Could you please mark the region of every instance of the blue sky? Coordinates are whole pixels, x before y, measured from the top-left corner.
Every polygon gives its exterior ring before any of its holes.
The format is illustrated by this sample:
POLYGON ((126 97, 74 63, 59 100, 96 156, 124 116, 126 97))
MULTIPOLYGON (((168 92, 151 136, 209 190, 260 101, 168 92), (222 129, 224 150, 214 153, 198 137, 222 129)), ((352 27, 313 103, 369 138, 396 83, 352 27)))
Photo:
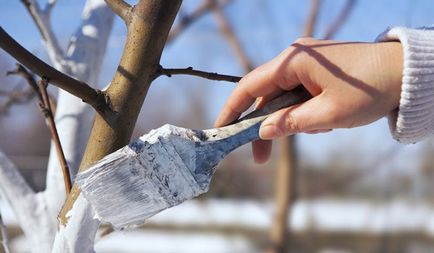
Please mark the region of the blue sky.
MULTIPOLYGON (((310 2, 305 0, 270 1, 260 0, 236 0, 224 10, 253 63, 259 65, 274 57, 301 34, 310 2)), ((380 159, 391 150, 398 150, 381 166, 407 168, 417 165, 417 154, 424 144, 405 146, 399 145, 390 138, 386 120, 382 119, 372 125, 350 130, 336 130, 329 134, 313 135, 300 135, 299 142, 302 158, 319 164, 338 153, 349 161, 356 160, 368 166, 374 159, 380 159), (352 159, 353 155, 360 159, 352 159)), ((415 27, 434 24, 434 6, 431 0, 359 0, 346 23, 334 38, 341 40, 373 41, 377 35, 389 27, 400 25, 415 27)), ((167 47, 162 58, 162 64, 167 67, 182 67, 193 66, 194 68, 229 74, 242 75, 242 70, 226 41, 219 33, 212 15, 207 15, 189 28, 172 44, 167 47)), ((201 103, 205 110, 208 124, 200 127, 210 127, 234 85, 220 82, 212 82, 192 77, 179 77, 167 78, 163 77, 154 82, 144 106, 155 106, 156 101, 161 103, 161 96, 169 97, 177 110, 187 110, 190 105, 189 94, 203 92, 205 103, 201 103)), ((2 11, 0 18, 0 25, 25 47, 45 60, 46 55, 39 36, 35 27, 20 1, 0 0, 2 11)), ((70 35, 77 27, 84 1, 59 0, 53 12, 54 29, 62 44, 66 45, 70 35)), ((116 19, 103 68, 100 85, 104 85, 110 80, 119 59, 125 39, 126 29, 120 19, 116 19)), ((345 2, 344 0, 325 0, 322 5, 315 37, 321 37, 328 26, 345 2)), ((196 0, 184 0, 182 9, 187 12, 195 8, 200 1, 196 0)), ((168 123, 176 124, 180 122, 175 112, 167 119, 168 123)), ((149 122, 148 128, 159 127, 149 122)), ((193 128, 198 126, 186 125, 193 128)))

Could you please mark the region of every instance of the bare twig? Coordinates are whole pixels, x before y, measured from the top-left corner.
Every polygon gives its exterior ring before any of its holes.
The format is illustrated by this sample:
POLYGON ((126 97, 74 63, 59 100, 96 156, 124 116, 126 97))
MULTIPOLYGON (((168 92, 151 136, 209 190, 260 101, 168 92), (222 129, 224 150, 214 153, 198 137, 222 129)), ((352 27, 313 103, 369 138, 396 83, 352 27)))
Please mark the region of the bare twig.
POLYGON ((318 16, 320 6, 321 2, 320 0, 311 0, 311 6, 308 17, 306 22, 305 27, 303 34, 303 36, 308 37, 312 37, 314 34, 314 30, 315 26, 318 16))
POLYGON ((9 253, 10 253, 9 247, 8 245, 9 243, 8 238, 7 229, 3 221, 1 213, 0 214, 0 252, 9 253))
POLYGON ((129 15, 130 12, 132 7, 129 4, 122 0, 105 0, 105 1, 110 7, 113 11, 115 13, 126 22, 128 23, 129 15))
POLYGON ((64 57, 64 53, 60 47, 56 37, 51 26, 51 12, 55 5, 56 0, 48 0, 44 9, 41 9, 37 1, 35 0, 20 0, 24 5, 32 18, 38 29, 44 42, 45 42, 48 53, 52 62, 59 62, 58 59, 64 57))
POLYGON ((358 1, 354 0, 347 0, 347 1, 345 5, 342 9, 340 13, 335 20, 335 21, 331 23, 329 27, 326 31, 324 36, 322 37, 325 39, 331 39, 341 27, 344 24, 356 3, 358 1))
POLYGON ((22 76, 27 82, 31 88, 27 93, 34 94, 38 95, 40 109, 46 119, 48 126, 50 130, 51 137, 56 147, 56 149, 60 163, 63 173, 65 185, 66 192, 69 193, 71 186, 71 179, 68 165, 66 161, 62 147, 60 141, 57 130, 54 120, 52 107, 52 103, 47 93, 46 88, 48 81, 44 78, 37 83, 34 78, 32 74, 27 71, 22 65, 18 64, 16 70, 6 72, 9 76, 13 74, 22 76))
POLYGON ((200 5, 193 11, 188 15, 185 15, 181 16, 181 12, 179 13, 180 17, 180 20, 176 26, 172 28, 167 39, 167 43, 171 42, 180 35, 183 31, 200 18, 204 16, 204 15, 208 13, 217 6, 219 6, 219 8, 222 8, 230 2, 230 0, 226 0, 221 3, 219 2, 221 1, 216 1, 204 0, 201 5, 200 5))
POLYGON ((34 73, 41 77, 45 77, 49 79, 52 84, 80 98, 85 102, 89 104, 104 116, 111 112, 109 104, 108 97, 102 92, 91 87, 85 83, 75 79, 58 71, 35 56, 19 44, 0 27, 0 47, 22 64, 28 68, 34 73))
MULTIPOLYGON (((16 88, 11 91, 0 91, 0 96, 6 97, 6 101, 0 105, 0 114, 5 113, 14 105, 24 104, 30 102, 36 95, 40 101, 42 101, 42 97, 37 84, 35 80, 33 75, 26 70, 21 64, 17 64, 17 68, 6 73, 8 75, 18 75, 23 77, 27 82, 29 87, 25 88, 16 88)), ((56 109, 56 100, 53 96, 49 96, 52 109, 54 115, 56 109)))
MULTIPOLYGON (((250 72, 254 68, 246 53, 245 53, 239 40, 235 34, 230 24, 226 18, 221 7, 216 5, 214 9, 213 7, 213 12, 221 31, 228 41, 243 68, 245 72, 250 72)), ((214 0, 207 0, 210 1, 216 1, 214 0)))
POLYGON ((41 102, 42 98, 41 93, 39 90, 38 85, 34 78, 34 76, 25 69, 22 65, 17 63, 16 65, 16 69, 11 71, 9 71, 5 74, 10 75, 18 75, 22 76, 33 90, 38 97, 38 98, 41 102))
POLYGON ((242 78, 238 76, 227 75, 210 72, 201 71, 199 70, 195 70, 191 67, 183 68, 173 68, 169 69, 161 67, 159 71, 157 72, 158 76, 163 75, 170 77, 173 75, 191 75, 201 77, 207 79, 218 81, 237 82, 242 78))
POLYGON ((69 169, 60 141, 54 119, 50 101, 46 89, 47 84, 48 86, 48 80, 44 78, 38 82, 38 87, 42 97, 42 99, 40 102, 40 107, 47 121, 47 125, 49 126, 51 136, 54 143, 56 147, 56 149, 60 163, 63 174, 66 193, 69 194, 72 187, 72 183, 69 169))
POLYGON ((35 96, 35 94, 32 89, 28 88, 29 89, 21 89, 23 90, 17 89, 10 92, 2 92, 1 96, 3 97, 7 97, 5 99, 6 101, 1 104, 0 107, 0 115, 2 114, 6 114, 10 108, 14 105, 24 104, 27 103, 32 100, 35 96))

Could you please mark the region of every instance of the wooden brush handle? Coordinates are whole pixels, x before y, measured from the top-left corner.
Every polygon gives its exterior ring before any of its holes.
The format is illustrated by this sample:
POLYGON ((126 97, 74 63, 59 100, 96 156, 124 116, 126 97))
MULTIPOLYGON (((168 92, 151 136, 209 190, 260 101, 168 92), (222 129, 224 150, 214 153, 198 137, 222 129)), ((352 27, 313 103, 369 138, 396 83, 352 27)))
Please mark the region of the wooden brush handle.
POLYGON ((222 150, 229 152, 235 148, 253 140, 259 139, 259 129, 261 122, 267 118, 270 114, 283 108, 298 104, 306 101, 313 97, 302 85, 296 86, 296 88, 281 95, 267 103, 263 108, 256 110, 235 121, 229 125, 219 128, 209 129, 201 131, 207 140, 217 142, 225 146, 222 150))
POLYGON ((228 154, 235 149, 249 142, 259 139, 259 131, 261 123, 272 113, 286 107, 301 103, 306 101, 312 97, 306 89, 301 85, 300 85, 294 89, 283 94, 267 103, 263 108, 254 111, 241 118, 232 124, 224 127, 198 131, 200 138, 204 141, 195 143, 196 160, 195 163, 201 174, 206 175, 207 180, 205 185, 209 185, 209 179, 219 162, 228 154))
POLYGON ((306 101, 312 98, 311 94, 305 89, 303 85, 300 85, 290 91, 288 91, 274 99, 270 101, 263 107, 259 109, 255 110, 232 123, 233 124, 245 120, 267 115, 289 106, 295 105, 306 101))

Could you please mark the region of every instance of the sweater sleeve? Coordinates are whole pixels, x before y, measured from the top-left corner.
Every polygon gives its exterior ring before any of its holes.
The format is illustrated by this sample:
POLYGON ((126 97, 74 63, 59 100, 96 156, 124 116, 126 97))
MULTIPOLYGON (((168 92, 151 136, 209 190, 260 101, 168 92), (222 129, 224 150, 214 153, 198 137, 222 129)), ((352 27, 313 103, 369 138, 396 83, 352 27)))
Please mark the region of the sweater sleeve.
POLYGON ((415 143, 425 138, 434 133, 434 28, 408 29, 410 28, 397 27, 387 30, 378 37, 377 41, 400 41, 403 49, 403 55, 404 61, 400 102, 399 107, 388 116, 389 126, 393 137, 397 140, 403 143, 415 143))

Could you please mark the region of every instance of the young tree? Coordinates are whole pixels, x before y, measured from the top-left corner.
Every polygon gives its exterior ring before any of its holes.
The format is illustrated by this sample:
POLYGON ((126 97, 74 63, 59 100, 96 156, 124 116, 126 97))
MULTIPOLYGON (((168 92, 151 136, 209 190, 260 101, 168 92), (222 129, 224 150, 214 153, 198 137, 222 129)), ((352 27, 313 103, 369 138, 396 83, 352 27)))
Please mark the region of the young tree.
MULTIPOLYGON (((130 140, 136 121, 149 87, 153 80, 162 75, 189 74, 215 80, 238 81, 239 77, 222 75, 189 69, 163 69, 160 64, 160 58, 173 22, 180 6, 182 0, 140 0, 133 6, 121 0, 87 0, 83 11, 82 20, 65 51, 61 48, 51 27, 50 15, 56 1, 49 0, 43 9, 36 0, 22 0, 25 6, 37 26, 47 50, 53 68, 41 61, 17 43, 1 27, 0 32, 0 47, 26 67, 44 80, 60 88, 56 113, 56 123, 65 155, 72 177, 96 161, 127 144, 130 140), (115 13, 124 21, 128 31, 125 47, 119 65, 109 86, 103 92, 87 84, 96 84, 115 13)), ((9 203, 16 215, 19 223, 29 241, 33 252, 93 252, 94 239, 100 223, 95 216, 90 204, 81 196, 79 188, 74 186, 66 196, 64 189, 63 178, 55 148, 59 143, 52 144, 47 172, 46 191, 36 193, 27 184, 11 161, 4 154, 0 152, 0 190, 4 199, 9 203)), ((209 1, 196 13, 198 17, 215 5, 219 1, 209 1)), ((177 34, 172 33, 171 39, 177 34)))
MULTIPOLYGON (((110 86, 103 92, 90 87, 85 83, 96 84, 114 16, 112 10, 101 0, 88 0, 84 8, 82 22, 76 33, 71 38, 69 46, 65 51, 61 49, 51 28, 50 21, 50 14, 55 2, 50 0, 44 9, 34 0, 23 1, 37 25, 47 49, 51 62, 56 69, 71 76, 65 76, 43 64, 12 40, 2 28, 1 33, 1 47, 36 74, 49 80, 49 82, 63 88, 59 94, 56 119, 64 151, 74 176, 77 172, 74 168, 85 169, 88 164, 101 158, 128 143, 140 109, 149 86, 160 70, 159 60, 170 28, 175 17, 181 1, 140 1, 133 7, 122 1, 107 1, 113 9, 126 23, 128 30, 128 37, 121 62, 110 86), (95 121, 88 140, 86 133, 89 129, 93 115, 91 108, 83 103, 81 99, 92 105, 97 112, 95 121), (85 151, 85 142, 89 142, 85 151)), ((47 187, 44 192, 36 193, 30 188, 7 157, 1 153, 0 160, 0 181, 2 194, 12 207, 26 236, 30 240, 33 252, 93 252, 93 242, 100 223, 95 219, 90 205, 81 197, 78 189, 74 186, 59 217, 61 222, 59 226, 56 218, 65 199, 64 187, 58 161, 52 148, 47 175, 47 187)))

